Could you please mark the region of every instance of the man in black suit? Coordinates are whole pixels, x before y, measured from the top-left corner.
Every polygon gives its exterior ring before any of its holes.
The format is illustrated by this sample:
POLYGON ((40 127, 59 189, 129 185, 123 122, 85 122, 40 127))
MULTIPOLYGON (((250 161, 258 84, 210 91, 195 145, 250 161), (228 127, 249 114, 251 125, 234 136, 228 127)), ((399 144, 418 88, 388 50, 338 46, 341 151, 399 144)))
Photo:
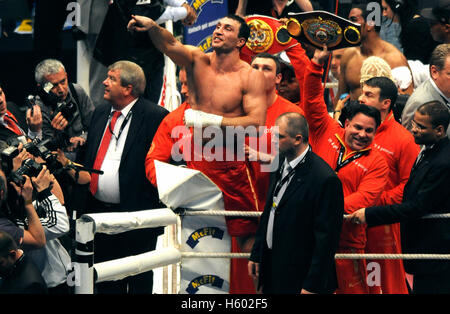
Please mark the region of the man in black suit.
MULTIPOLYGON (((401 222, 401 244, 403 253, 443 254, 450 254, 450 219, 425 219, 421 217, 427 214, 446 213, 450 212, 450 150, 450 141, 446 134, 447 128, 450 121, 450 112, 444 104, 438 101, 431 101, 421 105, 416 111, 412 123, 412 132, 416 143, 423 146, 421 151, 411 171, 410 177, 404 189, 402 203, 385 206, 378 206, 360 209, 347 217, 357 224, 367 223, 368 227, 401 222)), ((406 272, 414 275, 413 282, 413 293, 450 293, 450 260, 405 260, 404 264, 406 272)))
POLYGON ((343 190, 340 180, 327 163, 310 150, 308 143, 308 125, 305 118, 300 114, 291 112, 280 115, 275 124, 278 128, 279 148, 281 169, 271 174, 267 203, 263 212, 248 266, 249 273, 262 289, 263 293, 289 294, 300 293, 332 293, 337 286, 334 256, 338 245, 344 212, 343 190))
MULTIPOLYGON (((89 168, 100 169, 105 173, 101 175, 92 174, 90 183, 87 209, 91 212, 113 212, 143 210, 160 207, 157 191, 146 178, 144 169, 145 159, 154 135, 162 119, 167 115, 168 111, 161 107, 156 105, 141 97, 146 85, 144 72, 141 67, 131 61, 118 61, 109 67, 107 77, 103 83, 105 87, 104 98, 108 103, 96 108, 92 117, 86 144, 85 166, 89 168)), ((144 229, 131 231, 113 236, 100 234, 96 236, 95 261, 99 262, 143 253, 154 249, 156 244, 156 238, 161 229, 144 229)), ((99 293, 152 293, 152 272, 148 272, 119 281, 102 283, 97 286, 99 293)))

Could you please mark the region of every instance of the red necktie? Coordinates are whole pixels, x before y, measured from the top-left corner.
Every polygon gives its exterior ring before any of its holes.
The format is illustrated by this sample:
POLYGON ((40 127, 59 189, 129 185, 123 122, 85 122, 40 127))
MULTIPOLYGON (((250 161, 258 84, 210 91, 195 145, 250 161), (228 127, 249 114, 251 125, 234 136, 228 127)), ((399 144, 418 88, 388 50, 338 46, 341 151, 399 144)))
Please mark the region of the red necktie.
MULTIPOLYGON (((114 111, 109 127, 107 127, 101 142, 94 164, 93 169, 100 169, 102 165, 104 159, 110 143, 112 135, 111 130, 113 130, 118 117, 121 115, 121 111, 114 111)), ((99 175, 95 173, 91 173, 90 190, 93 196, 96 194, 98 187, 98 183, 99 175)))
POLYGON ((6 123, 5 127, 17 135, 23 135, 22 131, 18 126, 14 120, 9 116, 5 114, 3 118, 4 122, 6 123))

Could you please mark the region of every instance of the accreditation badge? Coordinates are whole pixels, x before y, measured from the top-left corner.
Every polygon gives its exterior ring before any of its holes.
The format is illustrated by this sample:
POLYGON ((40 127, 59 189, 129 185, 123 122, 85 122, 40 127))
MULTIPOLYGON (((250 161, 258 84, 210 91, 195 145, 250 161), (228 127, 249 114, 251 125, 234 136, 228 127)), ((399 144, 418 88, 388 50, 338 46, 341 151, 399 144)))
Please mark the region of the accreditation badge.
POLYGON ((333 50, 350 47, 359 46, 361 43, 361 25, 328 12, 319 10, 317 11, 313 11, 301 13, 289 13, 288 17, 287 28, 289 35, 299 41, 316 46, 318 48, 322 48, 325 43, 329 50, 333 50))

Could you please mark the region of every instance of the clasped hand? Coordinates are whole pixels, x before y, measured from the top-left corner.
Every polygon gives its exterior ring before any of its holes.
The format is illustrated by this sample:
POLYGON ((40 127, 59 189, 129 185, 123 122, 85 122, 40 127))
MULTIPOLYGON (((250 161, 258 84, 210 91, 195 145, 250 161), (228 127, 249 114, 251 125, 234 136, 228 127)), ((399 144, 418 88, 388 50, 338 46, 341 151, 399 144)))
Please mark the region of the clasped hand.
POLYGON ((353 223, 358 224, 366 224, 365 209, 366 208, 362 208, 356 211, 351 214, 345 216, 344 219, 353 223))

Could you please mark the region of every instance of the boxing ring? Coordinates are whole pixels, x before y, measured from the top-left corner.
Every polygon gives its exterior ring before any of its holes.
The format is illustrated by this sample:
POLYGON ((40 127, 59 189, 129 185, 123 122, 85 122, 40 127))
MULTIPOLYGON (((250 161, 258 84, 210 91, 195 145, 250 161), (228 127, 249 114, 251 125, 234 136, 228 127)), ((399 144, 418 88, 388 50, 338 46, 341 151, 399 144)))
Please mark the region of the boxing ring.
MULTIPOLYGON (((122 213, 85 214, 76 220, 76 247, 75 251, 79 284, 75 286, 75 294, 93 294, 95 283, 118 280, 154 269, 154 292, 161 294, 229 293, 229 262, 231 258, 249 258, 250 253, 231 253, 230 237, 226 231, 225 216, 259 217, 262 212, 228 211, 223 210, 223 202, 220 190, 199 171, 156 162, 157 177, 176 167, 178 181, 171 176, 165 175, 166 180, 161 180, 160 197, 164 204, 170 204, 167 208, 154 209, 122 213), (96 233, 117 234, 131 230, 157 227, 165 227, 164 235, 160 237, 156 250, 138 255, 94 264, 94 238, 96 233), (201 197, 193 193, 191 184, 201 188, 201 197)), ((450 260, 450 254, 345 254, 335 254, 336 259, 416 259, 450 260)), ((421 219, 450 219, 450 213, 426 215, 421 219)))

